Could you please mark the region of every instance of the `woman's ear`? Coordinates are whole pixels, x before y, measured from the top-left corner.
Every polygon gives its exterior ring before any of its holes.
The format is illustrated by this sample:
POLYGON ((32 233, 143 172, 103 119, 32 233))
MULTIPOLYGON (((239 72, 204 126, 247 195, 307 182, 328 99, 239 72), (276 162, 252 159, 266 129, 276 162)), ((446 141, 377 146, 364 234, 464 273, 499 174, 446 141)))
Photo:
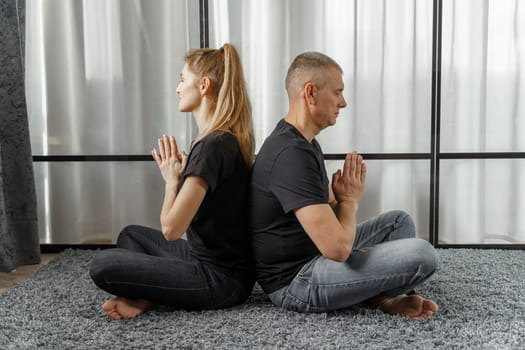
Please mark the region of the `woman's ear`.
POLYGON ((210 78, 206 77, 204 77, 200 80, 199 89, 202 96, 203 96, 207 94, 211 87, 211 82, 210 78))
POLYGON ((316 103, 315 99, 316 87, 313 83, 309 82, 304 85, 303 92, 305 100, 309 105, 315 105, 316 103))

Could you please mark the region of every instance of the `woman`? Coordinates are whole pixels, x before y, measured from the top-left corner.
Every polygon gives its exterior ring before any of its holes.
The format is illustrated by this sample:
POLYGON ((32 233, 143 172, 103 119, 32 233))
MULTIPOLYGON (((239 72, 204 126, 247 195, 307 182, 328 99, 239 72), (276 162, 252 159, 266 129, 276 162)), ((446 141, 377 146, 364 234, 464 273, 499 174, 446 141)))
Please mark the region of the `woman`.
POLYGON ((180 112, 193 112, 199 132, 189 154, 179 152, 175 137, 164 136, 158 140, 158 150, 152 150, 152 155, 158 166, 165 182, 165 193, 160 218, 162 232, 142 226, 128 226, 118 235, 117 248, 102 251, 95 256, 89 273, 97 286, 116 296, 104 303, 103 309, 111 319, 132 318, 158 304, 193 310, 225 308, 245 302, 251 291, 254 283, 252 255, 247 226, 246 199, 249 175, 254 149, 251 109, 238 53, 232 45, 226 44, 220 49, 199 49, 187 53, 178 90, 180 112), (186 231, 187 241, 180 238, 186 231))

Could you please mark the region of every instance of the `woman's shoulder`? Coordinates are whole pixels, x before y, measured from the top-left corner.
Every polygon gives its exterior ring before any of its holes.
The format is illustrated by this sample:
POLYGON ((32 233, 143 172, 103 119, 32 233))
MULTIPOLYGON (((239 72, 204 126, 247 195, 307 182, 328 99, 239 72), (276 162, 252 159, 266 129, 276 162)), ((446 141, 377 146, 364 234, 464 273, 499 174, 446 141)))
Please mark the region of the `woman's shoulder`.
POLYGON ((191 149, 197 149, 201 152, 210 153, 218 153, 222 154, 229 150, 233 153, 236 153, 238 149, 238 144, 236 139, 234 135, 227 131, 218 130, 210 133, 199 140, 194 145, 191 149))
POLYGON ((226 142, 235 141, 235 137, 231 132, 223 130, 216 130, 203 137, 202 141, 203 140, 207 140, 207 142, 226 142))

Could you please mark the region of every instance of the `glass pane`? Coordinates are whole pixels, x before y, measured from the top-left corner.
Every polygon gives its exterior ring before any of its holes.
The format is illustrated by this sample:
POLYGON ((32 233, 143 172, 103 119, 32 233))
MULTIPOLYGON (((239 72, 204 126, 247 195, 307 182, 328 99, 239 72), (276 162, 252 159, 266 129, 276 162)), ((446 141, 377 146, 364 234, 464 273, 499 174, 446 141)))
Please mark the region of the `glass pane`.
POLYGON ((33 155, 147 154, 156 144, 156 139, 163 134, 174 134, 182 147, 188 149, 194 130, 192 115, 179 112, 176 90, 185 51, 199 46, 199 0, 122 1, 118 0, 67 1, 27 1, 26 90, 33 155))
POLYGON ((343 153, 355 148, 362 152, 429 152, 430 145, 432 17, 432 1, 421 1, 403 0, 392 2, 380 0, 292 0, 265 1, 254 0, 210 0, 210 43, 217 48, 225 42, 232 42, 240 48, 252 102, 257 148, 273 129, 276 123, 287 111, 288 102, 284 86, 285 75, 291 61, 298 53, 314 50, 324 52, 338 61, 344 70, 345 96, 348 106, 342 110, 336 126, 325 130, 318 138, 323 141, 325 153, 343 153))
MULTIPOLYGON (((358 221, 360 222, 389 210, 403 210, 411 215, 416 225, 418 237, 429 240, 429 217, 430 165, 428 160, 366 160, 367 172, 366 189, 358 210, 358 221)), ((329 180, 332 174, 343 166, 343 161, 325 161, 329 180)))
POLYGON ((440 168, 439 225, 439 243, 457 244, 466 243, 476 244, 481 243, 525 243, 525 178, 525 160, 442 160, 440 168))
POLYGON ((115 242, 121 229, 126 225, 135 224, 160 228, 159 217, 163 198, 164 184, 157 166, 154 162, 35 162, 34 166, 38 208, 38 220, 41 243, 66 244, 103 244, 115 242))
POLYGON ((525 152, 525 90, 523 86, 525 82, 525 56, 522 51, 525 46, 525 7, 521 1, 486 1, 470 0, 460 1, 444 0, 443 5, 441 122, 441 152, 525 152))

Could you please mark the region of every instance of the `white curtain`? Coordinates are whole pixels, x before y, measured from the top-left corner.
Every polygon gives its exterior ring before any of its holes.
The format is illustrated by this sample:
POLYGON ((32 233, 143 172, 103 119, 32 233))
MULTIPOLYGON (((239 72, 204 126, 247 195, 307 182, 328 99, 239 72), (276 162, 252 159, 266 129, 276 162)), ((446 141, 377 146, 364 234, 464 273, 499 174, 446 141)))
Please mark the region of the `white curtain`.
MULTIPOLYGON (((194 132, 192 117, 178 112, 178 98, 175 91, 178 84, 184 53, 191 47, 199 47, 198 1, 185 1, 158 0, 152 1, 122 0, 48 0, 26 2, 26 91, 33 155, 147 155, 156 144, 157 138, 164 133, 175 135, 181 146, 188 148, 194 132)), ((157 227, 162 197, 162 181, 153 162, 34 162, 39 210, 41 243, 110 243, 124 225, 134 223, 157 227)))
MULTIPOLYGON (((359 1, 337 0, 275 0, 271 1, 243 0, 212 0, 211 5, 211 40, 214 47, 228 41, 235 42, 242 50, 242 56, 253 105, 258 147, 287 110, 287 99, 284 87, 284 77, 291 60, 301 52, 314 50, 324 52, 339 62, 344 71, 345 95, 348 105, 341 113, 336 125, 322 132, 318 137, 325 153, 345 153, 355 149, 363 153, 430 153, 432 50, 432 1, 399 1, 367 0, 359 1)), ((366 194, 360 207, 359 218, 364 219, 390 209, 404 209, 415 217, 419 237, 429 238, 429 216, 430 160, 368 161, 369 168, 366 194)), ((327 161, 327 169, 330 174, 342 165, 342 161, 327 161)))
MULTIPOLYGON (((336 126, 322 132, 319 138, 325 153, 343 153, 356 149, 364 153, 430 153, 430 133, 432 53, 432 1, 338 0, 275 0, 271 1, 243 0, 211 0, 212 45, 217 46, 229 40, 241 47, 254 108, 258 146, 286 111, 287 103, 283 82, 287 67, 295 55, 303 51, 318 50, 329 54, 344 67, 347 105, 336 126)), ((443 26, 441 144, 441 152, 523 152, 525 148, 525 120, 524 110, 525 22, 523 1, 515 0, 493 1, 449 1, 443 1, 443 26)), ((443 160, 441 164, 439 237, 442 243, 503 243, 525 242, 525 218, 521 214, 525 208, 525 160, 443 160)), ((426 161, 370 161, 367 189, 359 215, 363 219, 389 209, 403 209, 414 215, 420 237, 428 237, 429 187, 430 163, 426 161)), ((329 161, 327 167, 330 172, 341 166, 341 162, 329 161)))
MULTIPOLYGON (((443 6, 441 145, 442 152, 525 152, 525 46, 525 3, 521 0, 509 0, 487 1, 469 0, 459 1, 445 0, 443 6)), ((525 242, 525 159, 508 160, 444 160, 441 165, 440 190, 440 239, 450 243, 468 243, 472 242, 501 243, 525 242)))
MULTIPOLYGON (((55 155, 100 154, 147 154, 161 133, 172 133, 187 147, 194 133, 191 117, 178 113, 175 91, 184 51, 199 44, 198 1, 51 0, 27 2, 26 81, 33 154, 55 155)), ((253 107, 257 149, 288 108, 283 80, 289 63, 300 51, 315 50, 327 53, 343 66, 348 107, 342 111, 336 126, 324 131, 318 138, 325 153, 345 153, 354 149, 364 153, 430 153, 432 49, 432 0, 210 0, 210 46, 217 47, 228 41, 240 48, 253 107)), ((519 0, 489 1, 448 1, 443 2, 443 43, 441 151, 445 152, 524 151, 523 89, 524 7, 519 0)), ((162 191, 158 174, 151 162, 55 162, 35 164, 39 204, 42 241, 57 243, 77 243, 113 239, 123 225, 133 223, 157 226, 162 191)), ((525 242, 525 223, 521 214, 525 208, 525 160, 442 160, 440 178, 440 238, 444 243, 525 242)), ((360 220, 389 209, 404 209, 414 216, 420 237, 428 238, 429 218, 430 160, 370 160, 367 190, 360 211, 360 220)), ((326 161, 329 173, 341 166, 341 161, 326 161)))

